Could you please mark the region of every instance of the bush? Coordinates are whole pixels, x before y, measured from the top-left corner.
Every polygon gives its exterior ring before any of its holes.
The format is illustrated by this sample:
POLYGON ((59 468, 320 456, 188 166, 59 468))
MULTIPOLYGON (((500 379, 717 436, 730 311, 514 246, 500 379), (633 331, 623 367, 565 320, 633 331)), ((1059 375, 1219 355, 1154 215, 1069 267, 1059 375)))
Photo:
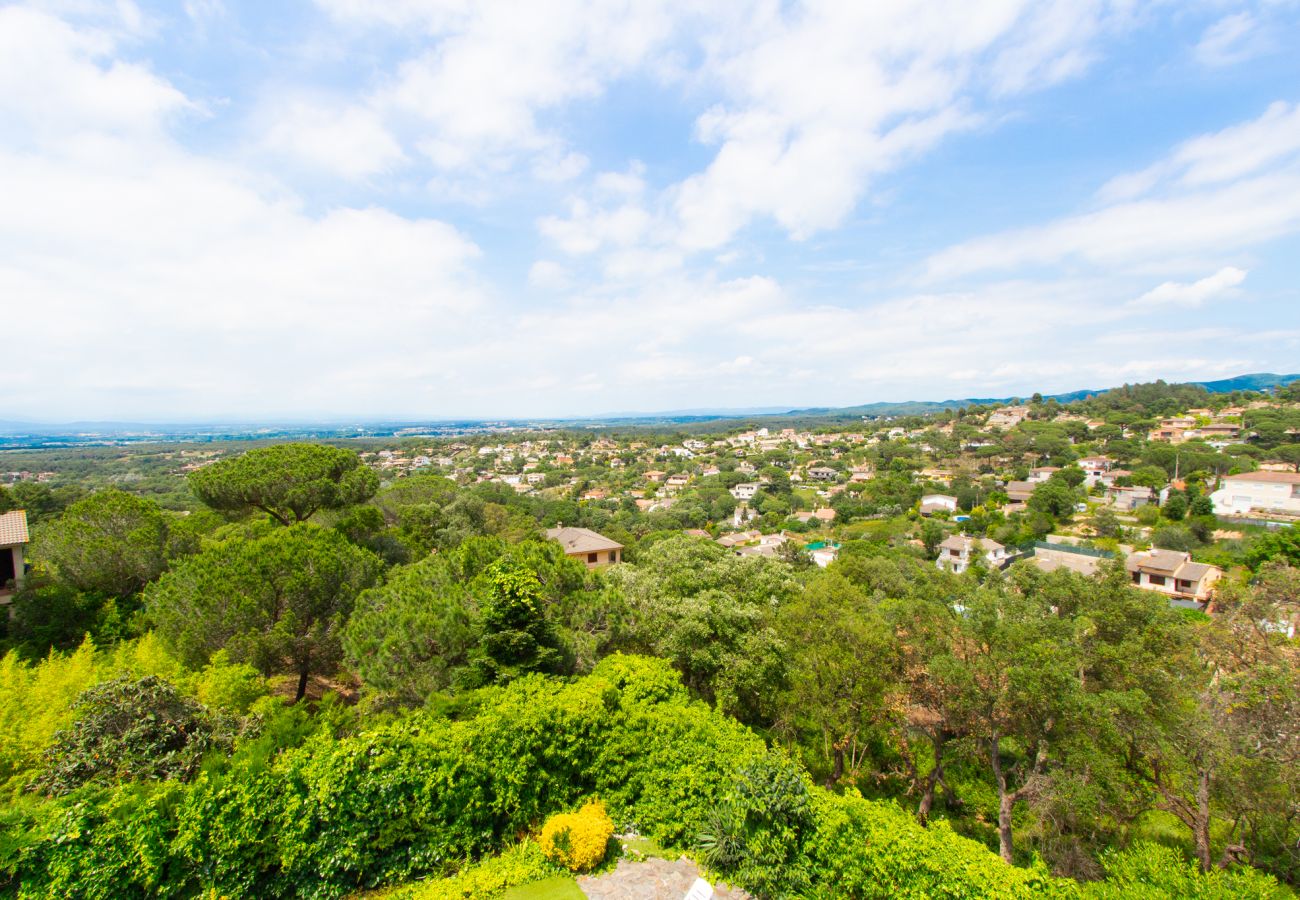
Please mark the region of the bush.
POLYGON ((469 866, 454 876, 422 882, 384 895, 386 900, 472 900, 498 896, 508 888, 532 883, 553 876, 563 874, 563 870, 548 860, 537 843, 530 840, 513 846, 500 855, 469 866))
POLYGON ((587 803, 576 813, 560 813, 549 818, 543 827, 539 840, 539 844, 547 858, 553 862, 575 872, 589 871, 604 859, 609 841, 614 832, 613 823, 599 799, 587 803))
POLYGON ((1090 900, 1253 900, 1290 897, 1291 893, 1270 876, 1250 868, 1215 869, 1207 873, 1200 872, 1196 864, 1182 857, 1176 850, 1149 842, 1141 842, 1126 850, 1108 853, 1102 858, 1107 880, 1086 886, 1084 896, 1090 900))
POLYGON ((215 717, 201 704, 181 695, 173 685, 153 675, 141 679, 119 678, 86 690, 72 706, 77 718, 70 729, 59 732, 45 755, 47 769, 32 783, 31 788, 52 795, 65 794, 93 780, 138 780, 188 778, 195 774, 204 754, 212 750, 227 751, 233 746, 235 722, 215 717))

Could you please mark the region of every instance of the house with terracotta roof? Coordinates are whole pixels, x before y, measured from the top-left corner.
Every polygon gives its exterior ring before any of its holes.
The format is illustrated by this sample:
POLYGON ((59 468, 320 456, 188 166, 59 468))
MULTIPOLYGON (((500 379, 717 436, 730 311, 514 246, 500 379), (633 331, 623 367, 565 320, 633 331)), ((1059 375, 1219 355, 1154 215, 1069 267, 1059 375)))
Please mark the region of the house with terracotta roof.
POLYGON ((566 556, 583 562, 589 569, 621 562, 622 545, 593 531, 583 528, 559 526, 546 531, 547 539, 558 541, 563 547, 566 556))
POLYGON ((0 515, 0 596, 6 596, 14 590, 22 587, 25 570, 24 551, 29 539, 28 525, 25 510, 13 510, 0 515))
POLYGON ((1173 599, 1194 601, 1203 604, 1209 601, 1214 583, 1224 574, 1217 566, 1193 562, 1189 553, 1162 549, 1153 549, 1132 554, 1127 559, 1126 568, 1134 585, 1140 588, 1165 594, 1173 599))
POLYGON ((1300 472, 1256 471, 1226 476, 1221 480, 1220 489, 1210 495, 1216 513, 1222 515, 1245 515, 1253 512, 1300 516, 1300 472))

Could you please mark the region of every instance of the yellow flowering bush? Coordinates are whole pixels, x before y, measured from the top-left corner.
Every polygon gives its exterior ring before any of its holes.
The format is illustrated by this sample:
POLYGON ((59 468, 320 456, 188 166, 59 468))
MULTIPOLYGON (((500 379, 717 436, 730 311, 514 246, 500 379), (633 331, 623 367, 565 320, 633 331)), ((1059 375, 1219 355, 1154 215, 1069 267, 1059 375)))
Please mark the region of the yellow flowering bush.
POLYGON ((604 858, 608 842, 613 834, 613 823, 600 800, 594 800, 587 803, 576 813, 562 813, 551 816, 545 823, 538 843, 549 860, 575 872, 589 870, 604 858))

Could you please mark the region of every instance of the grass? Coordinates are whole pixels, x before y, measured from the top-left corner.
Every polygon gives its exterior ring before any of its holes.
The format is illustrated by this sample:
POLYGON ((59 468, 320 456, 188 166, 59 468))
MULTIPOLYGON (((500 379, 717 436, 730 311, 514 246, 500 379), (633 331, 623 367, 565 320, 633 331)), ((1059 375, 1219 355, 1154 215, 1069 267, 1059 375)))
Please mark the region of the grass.
POLYGON ((503 896, 503 900, 586 900, 586 896, 579 888, 574 878, 570 876, 554 876, 543 880, 510 888, 503 896))

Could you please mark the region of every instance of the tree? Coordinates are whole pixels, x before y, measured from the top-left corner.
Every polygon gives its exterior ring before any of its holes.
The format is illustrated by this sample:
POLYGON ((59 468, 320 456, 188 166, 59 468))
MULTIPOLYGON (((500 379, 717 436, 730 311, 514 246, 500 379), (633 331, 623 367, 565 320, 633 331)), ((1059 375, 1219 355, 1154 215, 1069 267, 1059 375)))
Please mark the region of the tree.
POLYGON ((1059 518, 1068 518, 1073 512, 1077 497, 1074 491, 1063 480, 1051 479, 1035 488, 1026 505, 1032 510, 1059 518))
POLYGON ((530 672, 558 674, 566 670, 568 658, 544 606, 541 584, 536 572, 512 559, 502 558, 490 565, 481 581, 486 588, 480 596, 482 640, 471 662, 481 684, 503 683, 530 672))
POLYGON ((32 784, 30 789, 53 795, 63 795, 93 780, 186 779, 196 774, 204 754, 213 750, 229 751, 233 744, 235 721, 213 715, 205 706, 180 694, 173 685, 154 675, 140 679, 120 678, 94 686, 81 694, 73 706, 76 718, 71 728, 58 732, 45 755, 46 769, 32 784))
POLYGON ((640 556, 638 565, 614 567, 606 575, 628 612, 627 632, 622 642, 625 649, 667 657, 682 674, 684 683, 696 694, 747 721, 766 721, 772 703, 783 685, 786 657, 784 646, 772 625, 776 610, 793 596, 796 587, 788 567, 778 561, 757 557, 736 557, 712 542, 679 535, 656 543, 640 556))
POLYGON ((349 666, 362 680, 368 690, 392 696, 399 703, 415 706, 427 702, 430 696, 450 687, 457 671, 467 665, 471 651, 479 641, 468 585, 458 579, 444 555, 434 555, 393 572, 384 584, 361 593, 342 637, 349 666))
POLYGON ((169 530, 162 510, 151 500, 113 489, 98 492, 73 504, 39 534, 34 556, 48 564, 58 580, 79 590, 117 597, 132 596, 163 572, 167 565, 169 530))
POLYGON ((1294 471, 1300 472, 1300 444, 1291 443, 1293 444, 1283 444, 1270 451, 1269 455, 1286 464, 1292 465, 1294 471))
POLYGON ((1069 733, 1079 685, 1075 675, 1078 663, 1068 622, 1037 598, 1008 588, 996 580, 975 591, 966 601, 951 651, 930 661, 931 674, 956 696, 955 704, 969 734, 983 749, 999 800, 998 823, 1000 854, 1010 864, 1013 860, 1012 817, 1017 804, 1033 795, 1041 786, 1055 745, 1069 733))
POLYGON ((354 451, 311 443, 287 443, 251 450, 238 457, 221 461, 193 472, 189 477, 190 488, 202 502, 218 510, 241 513, 254 509, 264 511, 283 526, 305 521, 319 510, 340 508, 364 501, 374 495, 378 487, 378 476, 362 463, 354 451))
POLYGON ((926 519, 922 525, 921 530, 921 537, 927 556, 932 559, 937 557, 939 546, 947 535, 946 530, 936 521, 932 519, 926 519))
POLYGON ((1171 521, 1180 521, 1186 516, 1188 509, 1188 502, 1185 494, 1180 491, 1171 493, 1163 508, 1163 514, 1171 521))
POLYGON ((1300 580, 1286 567, 1272 567, 1256 588, 1245 589, 1228 584, 1220 592, 1214 616, 1198 626, 1195 654, 1177 675, 1183 692, 1173 701, 1154 706, 1147 716, 1133 723, 1131 770, 1157 792, 1159 807, 1173 814, 1192 833, 1196 856, 1204 872, 1215 864, 1212 846, 1214 813, 1222 808, 1234 822, 1232 833, 1255 820, 1257 835, 1270 806, 1281 823, 1281 846, 1294 846, 1300 835, 1295 813, 1300 784, 1295 772, 1300 761, 1300 737, 1293 724, 1300 719, 1300 654, 1274 624, 1300 609, 1300 580))
POLYGON ((1265 534, 1253 543, 1247 553, 1247 562, 1254 568, 1258 568, 1267 562, 1274 561, 1283 562, 1300 568, 1300 526, 1293 525, 1287 528, 1265 534))
POLYGON ((288 672, 298 675, 297 698, 302 699, 312 673, 331 672, 343 654, 339 636, 360 591, 374 584, 383 566, 375 555, 348 542, 340 533, 302 523, 253 540, 232 539, 184 560, 146 591, 146 607, 165 642, 188 666, 201 667, 218 649, 226 648, 235 662, 247 662, 263 673, 288 672))
POLYGON ((782 697, 781 729, 795 736, 810 732, 820 745, 821 756, 831 764, 826 784, 832 785, 847 777, 850 784, 856 781, 870 744, 868 733, 886 721, 897 665, 892 631, 862 592, 838 573, 823 573, 797 598, 778 611, 776 629, 789 651, 789 688, 782 697))

